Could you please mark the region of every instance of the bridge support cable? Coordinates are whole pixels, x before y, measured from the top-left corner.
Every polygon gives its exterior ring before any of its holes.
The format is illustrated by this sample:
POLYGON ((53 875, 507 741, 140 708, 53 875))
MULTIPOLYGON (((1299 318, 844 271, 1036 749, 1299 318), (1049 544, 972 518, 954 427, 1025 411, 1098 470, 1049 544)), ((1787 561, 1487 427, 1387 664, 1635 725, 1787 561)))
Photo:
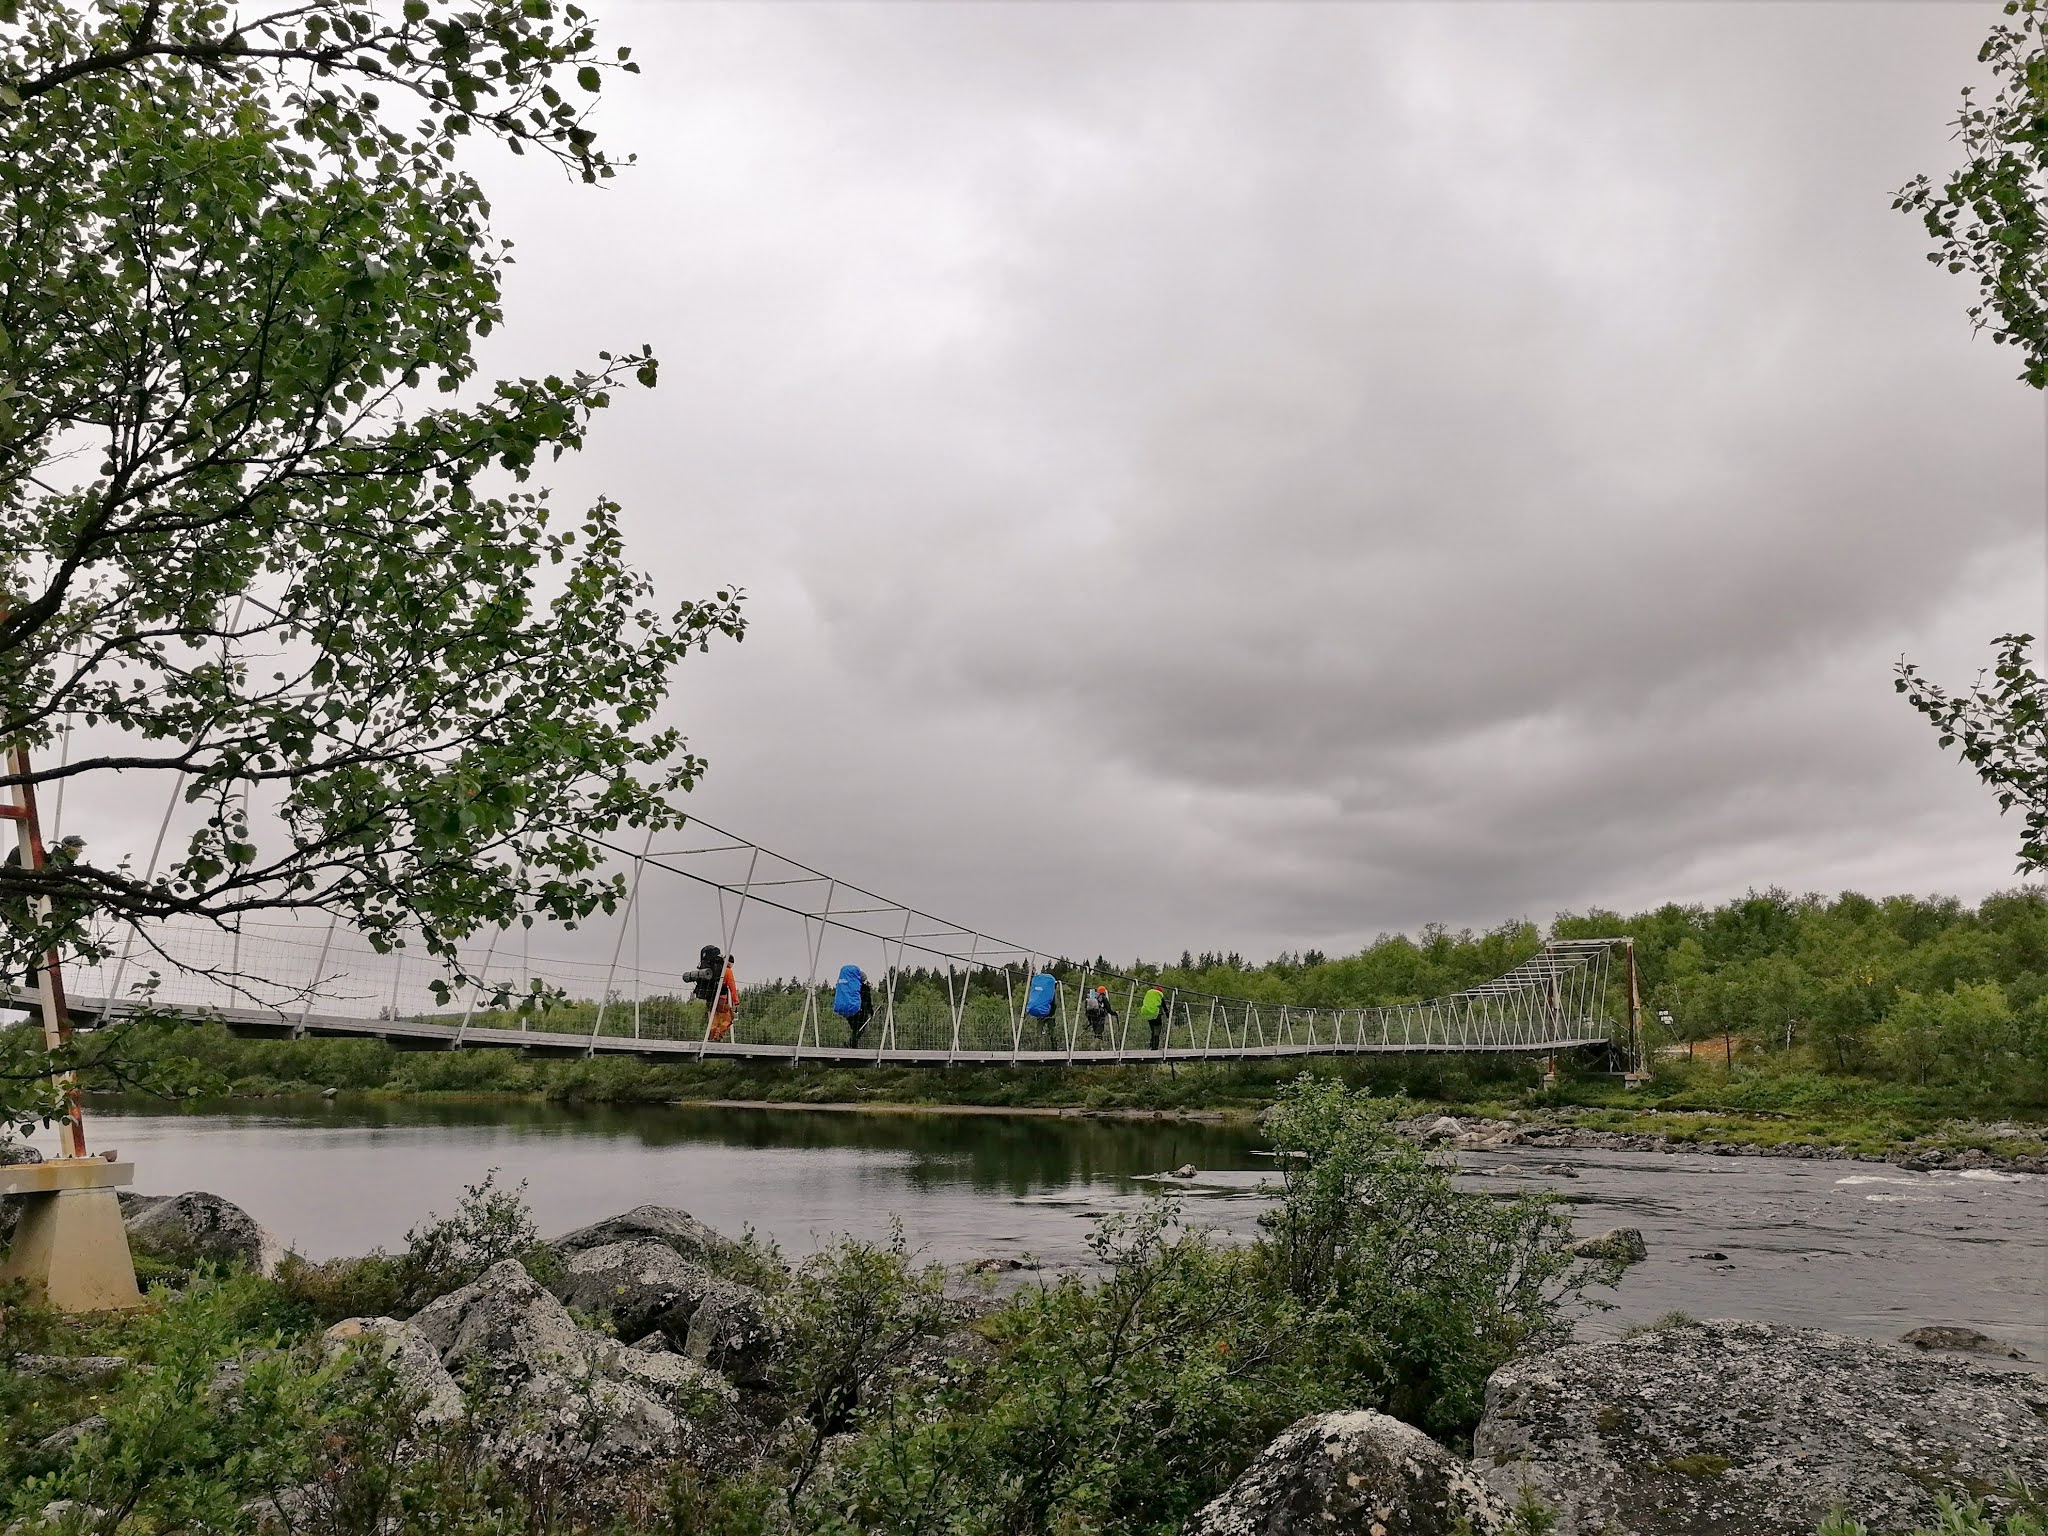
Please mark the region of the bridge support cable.
POLYGON ((817 974, 836 896, 837 882, 832 880, 828 885, 824 908, 817 921, 816 939, 811 936, 811 918, 804 917, 804 936, 809 949, 809 970, 805 987, 803 1007, 799 1019, 793 1060, 801 1060, 805 1024, 809 1023, 815 1044, 822 1050, 821 1020, 818 1016, 817 974))
MULTIPOLYGON (((639 897, 641 881, 645 867, 647 850, 652 847, 653 829, 649 826, 640 856, 634 861, 625 909, 622 914, 593 1021, 589 1045, 585 1054, 593 1054, 614 994, 618 966, 639 897)), ((395 1003, 393 1013, 396 1018, 395 1003)))
POLYGON ((333 939, 339 924, 339 912, 331 916, 299 1017, 293 1031, 293 1038, 303 1038, 320 988, 323 983, 327 960, 331 951, 333 939))
POLYGON ((450 1044, 450 1049, 460 1049, 487 981, 498 942, 505 934, 505 925, 499 925, 494 931, 486 950, 484 959, 478 975, 472 979, 468 1001, 461 1021, 450 1044))

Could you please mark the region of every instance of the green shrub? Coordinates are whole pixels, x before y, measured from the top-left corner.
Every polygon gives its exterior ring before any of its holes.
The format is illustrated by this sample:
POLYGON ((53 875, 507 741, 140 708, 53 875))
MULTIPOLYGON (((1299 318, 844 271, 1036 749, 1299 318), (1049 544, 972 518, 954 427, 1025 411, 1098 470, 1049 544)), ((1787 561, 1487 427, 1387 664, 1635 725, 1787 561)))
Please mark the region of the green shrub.
POLYGON ((856 1427, 877 1387, 902 1370, 915 1350, 939 1331, 945 1321, 943 1267, 911 1265, 900 1221, 892 1221, 889 1241, 880 1245, 847 1238, 800 1264, 777 1299, 771 1318, 780 1336, 779 1379, 794 1408, 794 1448, 786 1499, 793 1508, 816 1472, 828 1441, 856 1427))
MULTIPOLYGON (((1906 1536, 2048 1536, 2048 1504, 2022 1485, 2015 1485, 2008 1494, 2014 1506, 2001 1521, 1988 1513, 1985 1500, 1967 1498, 1959 1502, 1947 1497, 1940 1498, 1936 1525, 1919 1528, 1906 1536)), ((1817 1527, 1817 1536, 1874 1536, 1870 1529, 1839 1508, 1817 1527)))
POLYGON ((1291 1152, 1281 1201, 1257 1243, 1238 1247, 1182 1225, 1172 1201, 1100 1224, 1091 1240, 1103 1279, 1058 1278, 1017 1296, 978 1325, 983 1351, 929 1382, 907 1384, 870 1408, 862 1433, 799 1511, 803 1530, 996 1536, 1000 1533, 1170 1531, 1217 1492, 1284 1427, 1310 1412, 1377 1406, 1448 1437, 1469 1431, 1481 1408, 1485 1378, 1501 1362, 1564 1337, 1566 1303, 1599 1274, 1566 1254, 1570 1225, 1546 1200, 1493 1201, 1456 1192, 1447 1173, 1388 1130, 1380 1107, 1341 1084, 1304 1075, 1286 1088, 1273 1121, 1277 1144, 1291 1152))
POLYGON ((494 1168, 479 1183, 467 1186, 452 1216, 436 1217, 406 1233, 407 1250, 397 1257, 395 1276, 403 1306, 411 1311, 478 1278, 486 1270, 507 1258, 518 1258, 544 1282, 556 1264, 552 1253, 540 1243, 533 1215, 524 1198, 525 1180, 510 1192, 496 1187, 494 1168))
POLYGON ((1486 1380, 1498 1366, 1517 1355, 1552 1346, 1568 1336, 1567 1308, 1593 1282, 1613 1283, 1620 1265, 1576 1260, 1570 1253, 1571 1225, 1562 1203, 1541 1194, 1498 1200, 1457 1190, 1450 1170, 1395 1133, 1365 1094, 1304 1073, 1283 1092, 1268 1122, 1274 1145, 1282 1151, 1282 1200, 1260 1219, 1267 1236, 1254 1253, 1301 1311, 1300 1325, 1325 1374, 1352 1396, 1445 1438, 1466 1436, 1481 1415, 1486 1380))

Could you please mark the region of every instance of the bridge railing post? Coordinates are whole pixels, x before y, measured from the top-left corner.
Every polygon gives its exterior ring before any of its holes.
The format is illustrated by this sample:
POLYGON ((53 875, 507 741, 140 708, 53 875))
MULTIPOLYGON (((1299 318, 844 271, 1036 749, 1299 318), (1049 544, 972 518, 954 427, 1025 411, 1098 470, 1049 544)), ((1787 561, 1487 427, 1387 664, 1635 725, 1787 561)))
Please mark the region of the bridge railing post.
POLYGON ((1081 1020, 1087 1013, 1087 980, 1094 975, 1094 966, 1081 968, 1081 990, 1073 1002, 1073 1018, 1067 1019, 1067 1065, 1073 1065, 1073 1048, 1081 1030, 1081 1020))
MULTIPOLYGON (((948 1058, 949 1065, 956 1061, 960 1050, 963 1024, 971 987, 972 969, 978 954, 979 934, 972 935, 966 971, 964 973, 958 1002, 953 1011, 951 1035, 948 1058)), ((949 964, 949 994, 951 968, 949 964)))
POLYGON ((459 1049, 472 1019, 483 987, 487 984, 488 974, 492 964, 498 939, 502 936, 504 929, 502 925, 495 930, 486 950, 479 977, 473 978, 469 998, 462 1018, 451 1042, 451 1049, 459 1049))
POLYGON ((648 850, 651 846, 654 828, 649 825, 641 853, 634 863, 633 874, 594 1018, 591 1034, 586 1045, 586 1056, 593 1056, 610 1003, 619 961, 629 929, 643 874, 648 850))

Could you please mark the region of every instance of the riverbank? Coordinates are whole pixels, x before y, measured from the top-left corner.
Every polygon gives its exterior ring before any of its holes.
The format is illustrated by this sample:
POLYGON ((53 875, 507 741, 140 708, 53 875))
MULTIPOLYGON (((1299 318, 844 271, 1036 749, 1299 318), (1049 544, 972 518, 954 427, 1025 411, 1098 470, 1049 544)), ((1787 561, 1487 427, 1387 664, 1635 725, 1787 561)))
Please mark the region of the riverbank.
POLYGON ((1169 1065, 848 1068, 772 1062, 647 1063, 624 1059, 543 1059, 497 1051, 403 1052, 375 1040, 239 1041, 217 1025, 167 1031, 148 1040, 142 1065, 198 1094, 255 1099, 331 1092, 390 1097, 520 1097, 575 1105, 730 1104, 840 1110, 1044 1113, 1221 1119, 1256 1117, 1272 1103, 1282 1085, 1304 1071, 1409 1102, 1404 1114, 1452 1115, 1583 1134, 1581 1145, 1802 1156, 1943 1160, 1980 1153, 1990 1165, 2026 1168, 2048 1155, 2048 1108, 2003 1100, 1990 1091, 1926 1087, 1798 1070, 1774 1060, 1750 1064, 1666 1061, 1647 1086, 1631 1089, 1610 1075, 1566 1072, 1547 1087, 1536 1063, 1518 1058, 1402 1056, 1169 1065))
MULTIPOLYGON (((418 1529, 516 1525, 536 1536, 624 1536, 665 1528, 715 1536, 874 1536, 898 1530, 908 1494, 946 1500, 954 1529, 1178 1530, 1181 1536, 1286 1536, 1370 1526, 1391 1536, 1591 1536, 1623 1526, 1644 1536, 1738 1529, 1756 1536, 1843 1536, 1838 1508, 1888 1531, 1931 1536, 1938 1494, 1989 1495, 1996 1514, 2033 1503, 2003 1481, 2048 1476, 2038 1425, 2048 1406, 2039 1377, 2006 1367, 1996 1341, 1957 1328, 1895 1344, 1764 1322, 1697 1322, 1676 1312, 1618 1339, 1573 1342, 1553 1310, 1487 1262, 1421 1269, 1432 1316, 1478 1301, 1516 1304, 1506 1327, 1445 1328, 1397 1374, 1322 1369, 1411 1339, 1415 1318, 1367 1306, 1303 1309, 1299 1289, 1348 1294, 1346 1276, 1296 1278, 1272 1263, 1272 1236, 1225 1248, 1196 1237, 1117 1243, 1104 1272, 1002 1290, 985 1264, 921 1265, 895 1240, 838 1242, 791 1266, 750 1235, 738 1240, 680 1209, 645 1204, 542 1240, 518 1194, 485 1182, 447 1219, 428 1219, 403 1250, 313 1264, 287 1256, 244 1210, 208 1193, 122 1199, 130 1239, 158 1290, 148 1313, 69 1320, 13 1306, 0 1380, 0 1516, 29 1531, 133 1509, 120 1532, 161 1529, 202 1499, 220 1531, 353 1529, 339 1515, 399 1508, 418 1529), (1093 1394, 1087 1414, 1061 1411, 1079 1383, 1093 1394), (1162 1400, 1179 1410, 1170 1435, 1155 1430, 1162 1400), (1015 1510, 1035 1475, 1043 1509, 1015 1510)), ((1432 1206, 1427 1242, 1483 1262, 1501 1200, 1461 1194, 1396 1142, 1365 1176, 1432 1206)), ((1334 1218, 1356 1225, 1408 1202, 1304 1199, 1280 1206, 1291 1224, 1334 1218)), ((1588 1251, 1544 1221, 1530 1231, 1545 1262, 1588 1251)), ((1580 1281, 1604 1288, 1627 1280, 1581 1263, 1580 1281)))

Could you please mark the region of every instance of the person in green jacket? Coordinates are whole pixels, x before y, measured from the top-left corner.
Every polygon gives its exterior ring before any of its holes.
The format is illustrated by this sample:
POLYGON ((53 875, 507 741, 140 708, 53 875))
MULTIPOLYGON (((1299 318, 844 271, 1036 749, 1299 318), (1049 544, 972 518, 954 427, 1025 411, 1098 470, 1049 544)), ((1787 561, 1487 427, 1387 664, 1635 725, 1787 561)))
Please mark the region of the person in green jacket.
POLYGON ((1166 993, 1156 982, 1147 988, 1139 1007, 1139 1015, 1148 1025, 1151 1050, 1160 1049, 1165 1016, 1166 993))

